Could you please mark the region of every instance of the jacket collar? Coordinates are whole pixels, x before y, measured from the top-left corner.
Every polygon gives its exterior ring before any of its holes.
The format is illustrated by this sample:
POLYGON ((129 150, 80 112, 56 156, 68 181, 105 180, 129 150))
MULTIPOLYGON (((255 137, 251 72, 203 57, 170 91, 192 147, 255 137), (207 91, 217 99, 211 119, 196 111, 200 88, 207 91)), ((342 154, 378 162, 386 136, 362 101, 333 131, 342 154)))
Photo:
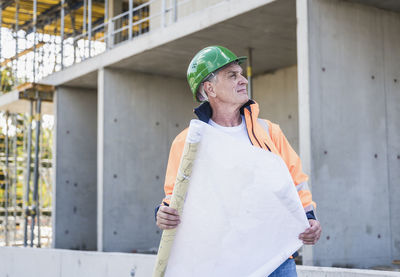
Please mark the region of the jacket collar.
MULTIPOLYGON (((206 123, 208 123, 210 118, 212 117, 212 109, 210 103, 206 101, 193 110, 195 111, 194 112, 199 119, 200 120, 206 123)), ((243 115, 245 109, 249 110, 252 114, 254 118, 254 115, 257 119, 259 111, 258 105, 255 101, 250 99, 248 102, 243 105, 240 109, 240 113, 243 115)))

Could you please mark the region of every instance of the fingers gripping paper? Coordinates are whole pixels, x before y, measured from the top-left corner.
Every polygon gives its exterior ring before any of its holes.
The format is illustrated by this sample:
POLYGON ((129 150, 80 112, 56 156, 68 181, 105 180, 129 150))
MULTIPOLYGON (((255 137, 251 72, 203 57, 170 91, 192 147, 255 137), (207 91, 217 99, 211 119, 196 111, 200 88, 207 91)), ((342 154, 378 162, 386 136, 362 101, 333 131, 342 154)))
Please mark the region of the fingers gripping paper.
POLYGON ((172 245, 165 276, 169 277, 192 276, 237 276, 266 277, 273 271, 302 245, 297 236, 309 226, 291 177, 285 164, 279 156, 261 149, 245 144, 204 123, 194 120, 190 123, 202 125, 202 133, 190 179, 190 183, 181 217, 182 222, 176 231, 176 235, 172 245))

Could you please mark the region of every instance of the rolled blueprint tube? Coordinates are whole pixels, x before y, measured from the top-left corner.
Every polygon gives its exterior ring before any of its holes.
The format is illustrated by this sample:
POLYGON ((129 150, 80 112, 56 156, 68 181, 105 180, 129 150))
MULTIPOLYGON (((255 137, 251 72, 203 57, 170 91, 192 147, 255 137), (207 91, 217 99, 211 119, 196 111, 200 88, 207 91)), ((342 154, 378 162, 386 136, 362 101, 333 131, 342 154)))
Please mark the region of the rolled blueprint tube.
MULTIPOLYGON (((193 166, 195 160, 199 142, 200 142, 202 133, 202 125, 203 123, 198 120, 192 120, 190 124, 189 129, 184 148, 173 191, 170 206, 178 211, 179 215, 182 215, 183 207, 188 187, 193 166)), ((160 243, 155 266, 153 273, 153 277, 163 277, 166 271, 171 250, 176 233, 176 228, 163 231, 160 243)))

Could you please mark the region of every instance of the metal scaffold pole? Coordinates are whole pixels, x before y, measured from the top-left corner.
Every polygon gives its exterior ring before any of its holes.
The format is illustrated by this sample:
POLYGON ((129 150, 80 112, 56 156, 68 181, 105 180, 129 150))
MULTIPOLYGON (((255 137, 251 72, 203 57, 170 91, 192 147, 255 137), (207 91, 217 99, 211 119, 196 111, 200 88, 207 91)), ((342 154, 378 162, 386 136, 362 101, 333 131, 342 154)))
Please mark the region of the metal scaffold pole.
POLYGON ((104 5, 104 43, 106 44, 106 48, 109 49, 109 35, 108 33, 110 29, 108 17, 109 17, 108 6, 109 5, 108 0, 105 0, 104 5))
POLYGON ((28 244, 27 242, 28 240, 28 219, 30 211, 29 206, 30 183, 31 171, 31 159, 32 137, 32 129, 33 107, 33 100, 30 100, 30 113, 28 121, 28 137, 26 153, 27 153, 26 174, 26 182, 24 200, 24 234, 24 244, 25 248, 28 244))
POLYGON ((250 99, 252 99, 253 95, 252 94, 252 48, 249 47, 248 50, 247 68, 247 72, 248 86, 248 94, 250 99))
POLYGON ((13 238, 14 244, 17 240, 16 228, 17 216, 17 194, 18 174, 17 158, 18 154, 17 152, 18 142, 17 144, 18 136, 17 129, 18 123, 17 114, 13 114, 13 124, 15 127, 15 133, 13 137, 13 152, 14 156, 13 159, 14 163, 13 178, 13 219, 14 217, 13 226, 13 238))
POLYGON ((53 39, 53 55, 55 58, 53 65, 52 73, 53 72, 55 72, 57 63, 56 54, 57 56, 57 42, 56 38, 57 34, 57 25, 55 24, 53 39))
POLYGON ((161 7, 162 11, 161 9, 161 27, 165 27, 166 25, 166 0, 162 0, 161 7))
POLYGON ((173 0, 173 18, 174 22, 177 22, 178 14, 178 7, 177 0, 173 0))
MULTIPOLYGON (((38 91, 36 91, 36 115, 35 113, 36 121, 36 126, 35 149, 34 172, 34 176, 33 201, 33 205, 32 209, 33 213, 31 221, 31 247, 33 247, 34 236, 35 216, 38 223, 38 228, 40 227, 39 220, 40 219, 39 214, 38 196, 39 184, 39 152, 40 144, 39 146, 40 130, 41 126, 40 122, 41 118, 41 99, 38 91)), ((38 237, 38 247, 41 247, 40 243, 40 239, 38 237)))
POLYGON ((37 32, 37 0, 34 0, 33 3, 33 42, 33 78, 33 82, 36 82, 36 65, 35 67, 36 59, 36 48, 37 40, 36 42, 37 32))
MULTIPOLYGON (((42 77, 45 71, 44 59, 45 51, 44 47, 40 47, 40 63, 42 71, 42 75, 40 75, 40 71, 38 69, 38 76, 41 77, 42 77)), ((43 43, 44 39, 44 35, 45 31, 43 27, 41 35, 41 40, 43 43)))
POLYGON ((76 63, 76 55, 77 43, 76 38, 77 34, 76 29, 76 24, 75 11, 71 8, 70 3, 69 1, 67 6, 70 17, 73 34, 73 63, 76 63))
POLYGON ((1 3, 0 6, 0 63, 2 60, 2 45, 1 41, 2 37, 2 11, 3 9, 1 3))
POLYGON ((132 38, 132 27, 133 13, 132 15, 133 11, 132 12, 133 8, 133 0, 129 0, 129 40, 133 39, 132 38))
MULTIPOLYGON (((23 55, 25 56, 24 59, 24 68, 25 72, 24 77, 24 83, 28 82, 28 76, 27 72, 29 72, 28 67, 28 55, 23 55)), ((25 48, 27 48, 27 40, 28 42, 27 36, 27 32, 24 32, 24 38, 25 48)))
POLYGON ((89 59, 91 56, 91 48, 92 30, 92 0, 88 0, 88 36, 89 54, 89 59))
POLYGON ((16 40, 15 49, 15 71, 14 75, 15 81, 15 85, 19 84, 18 83, 18 38, 19 20, 19 1, 16 1, 16 5, 15 22, 15 42, 16 40))
POLYGON ((5 241, 7 247, 9 244, 8 223, 8 219, 9 199, 9 166, 8 161, 9 157, 8 136, 9 125, 8 124, 9 113, 7 110, 6 115, 6 128, 4 144, 5 144, 5 168, 4 172, 5 182, 5 229, 5 241))
POLYGON ((85 36, 83 36, 83 43, 84 41, 83 50, 83 59, 87 58, 86 57, 86 44, 85 37, 87 32, 87 0, 83 0, 84 4, 83 13, 83 24, 82 28, 83 28, 82 32, 85 34, 85 36))
POLYGON ((61 69, 65 68, 64 67, 64 61, 63 63, 64 57, 64 18, 65 14, 64 7, 64 0, 61 0, 61 11, 60 26, 60 30, 61 48, 61 69))

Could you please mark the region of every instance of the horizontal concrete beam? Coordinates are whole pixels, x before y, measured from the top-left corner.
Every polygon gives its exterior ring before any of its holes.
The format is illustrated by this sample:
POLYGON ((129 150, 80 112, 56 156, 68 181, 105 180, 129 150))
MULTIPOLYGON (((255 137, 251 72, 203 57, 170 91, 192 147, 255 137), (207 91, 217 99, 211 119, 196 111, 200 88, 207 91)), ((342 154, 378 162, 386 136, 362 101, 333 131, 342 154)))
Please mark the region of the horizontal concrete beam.
MULTIPOLYGON (((26 276, 27 271, 32 276, 50 277, 59 276, 79 276, 83 277, 87 276, 106 277, 121 276, 144 277, 151 276, 156 256, 154 255, 115 253, 80 251, 53 249, 40 249, 8 247, 2 247, 0 250, 0 260, 3 264, 0 268, 0 276, 8 276, 19 277, 26 276)), ((318 277, 322 276, 329 277, 385 277, 400 276, 400 272, 393 272, 370 270, 349 269, 305 266, 297 266, 298 277, 318 277)))
MULTIPOLYGON (((80 78, 85 83, 83 76, 88 75, 92 79, 96 78, 94 72, 103 67, 115 67, 116 64, 123 62, 132 57, 138 55, 151 51, 158 47, 185 37, 189 35, 247 12, 270 3, 275 2, 275 0, 258 0, 248 1, 232 0, 230 1, 224 1, 214 6, 208 7, 201 11, 181 19, 165 28, 159 28, 134 39, 134 40, 122 43, 113 49, 62 70, 54 73, 41 80, 41 83, 54 85, 55 86, 76 84, 75 80, 80 78)), ((157 61, 153 71, 160 67, 165 65, 165 61, 162 59, 157 61)), ((170 67, 166 67, 165 74, 173 69, 170 67)), ((80 84, 86 87, 91 86, 90 84, 80 84)))
POLYGON ((0 276, 7 276, 20 277, 27 276, 28 271, 30 276, 53 277, 57 276, 104 277, 124 276, 141 277, 146 277, 151 276, 155 259, 154 255, 135 254, 113 253, 51 249, 22 248, 3 247, 0 250, 0 259, 1 263, 0 270, 0 276))

